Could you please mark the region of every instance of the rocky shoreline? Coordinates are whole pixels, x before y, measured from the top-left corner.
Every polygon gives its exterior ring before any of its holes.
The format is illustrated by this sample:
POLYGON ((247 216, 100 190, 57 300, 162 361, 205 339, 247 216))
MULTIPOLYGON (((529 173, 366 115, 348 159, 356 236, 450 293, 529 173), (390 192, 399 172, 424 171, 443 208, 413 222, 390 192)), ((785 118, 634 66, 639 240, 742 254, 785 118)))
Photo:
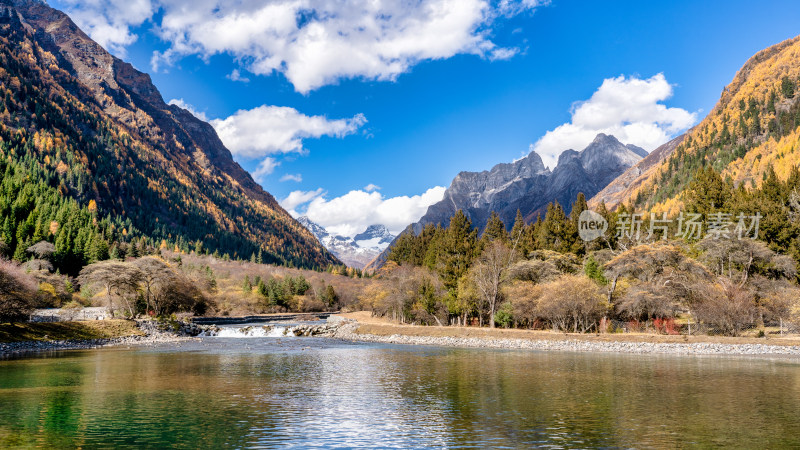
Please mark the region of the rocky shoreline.
MULTIPOLYGON (((480 349, 480 348, 568 352, 685 355, 732 355, 800 357, 800 345, 775 345, 755 343, 736 344, 700 342, 690 343, 604 341, 536 338, 532 339, 485 337, 426 336, 397 334, 381 335, 358 332, 359 324, 356 320, 333 316, 324 324, 298 325, 284 329, 284 336, 329 338, 352 342, 357 342, 480 349)), ((153 321, 137 321, 138 328, 146 335, 106 339, 80 340, 32 341, 10 343, 0 343, 0 358, 30 353, 82 349, 90 349, 113 346, 144 346, 183 341, 216 335, 220 328, 213 325, 199 325, 188 322, 179 322, 175 329, 153 321)))
POLYGON ((193 339, 185 333, 183 323, 179 332, 165 331, 152 321, 137 321, 138 328, 144 332, 144 336, 128 336, 116 338, 80 340, 22 341, 24 342, 0 343, 0 358, 23 355, 33 353, 56 351, 93 349, 114 346, 144 346, 170 342, 178 342, 193 339))
POLYGON ((482 348, 569 352, 648 354, 693 355, 721 355, 782 356, 800 357, 800 345, 790 346, 759 344, 690 343, 668 343, 572 340, 518 339, 483 337, 462 337, 416 336, 397 334, 386 336, 358 333, 358 322, 345 322, 334 333, 334 338, 353 342, 365 342, 391 344, 466 348, 482 348))

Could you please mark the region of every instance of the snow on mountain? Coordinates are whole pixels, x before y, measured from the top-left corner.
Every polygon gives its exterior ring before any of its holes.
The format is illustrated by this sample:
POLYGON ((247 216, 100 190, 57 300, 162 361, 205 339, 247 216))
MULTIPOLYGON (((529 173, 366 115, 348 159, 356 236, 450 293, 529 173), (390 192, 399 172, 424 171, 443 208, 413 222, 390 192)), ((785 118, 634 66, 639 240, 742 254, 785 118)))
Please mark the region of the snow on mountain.
POLYGON ((326 248, 344 263, 351 267, 362 268, 384 250, 395 238, 384 225, 377 224, 369 226, 364 232, 360 233, 353 238, 332 234, 320 225, 315 223, 305 216, 301 216, 297 220, 313 234, 322 244, 326 248))

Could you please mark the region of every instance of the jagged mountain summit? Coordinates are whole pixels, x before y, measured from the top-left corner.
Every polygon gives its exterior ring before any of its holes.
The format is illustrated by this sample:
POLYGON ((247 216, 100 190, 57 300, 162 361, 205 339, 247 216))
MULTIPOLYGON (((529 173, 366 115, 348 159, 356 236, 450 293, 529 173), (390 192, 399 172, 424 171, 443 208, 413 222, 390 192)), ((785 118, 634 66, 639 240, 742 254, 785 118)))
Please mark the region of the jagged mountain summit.
POLYGON ((312 221, 306 216, 301 216, 297 220, 310 231, 327 249, 348 266, 361 269, 383 252, 395 238, 385 226, 379 224, 371 225, 363 232, 353 237, 341 236, 330 233, 323 227, 312 221))
MULTIPOLYGON (((429 207, 425 215, 416 223, 411 225, 412 232, 418 233, 428 224, 447 226, 451 217, 460 209, 469 217, 474 226, 483 229, 492 212, 496 212, 508 228, 512 226, 518 209, 527 222, 535 221, 538 215, 543 216, 549 202, 558 201, 568 213, 578 193, 583 193, 589 199, 620 175, 643 159, 648 153, 642 148, 632 145, 625 145, 613 136, 600 133, 583 151, 567 150, 560 155, 556 166, 552 171, 545 167, 540 156, 534 152, 515 162, 499 164, 488 171, 459 173, 445 192, 443 200, 429 207)), ((368 270, 382 267, 387 255, 388 249, 367 266, 368 270)))
MULTIPOLYGON (((152 246, 173 245, 184 250, 203 250, 243 258, 261 252, 264 261, 307 267, 320 267, 339 262, 296 221, 236 163, 211 126, 185 110, 166 103, 148 75, 112 55, 82 32, 66 14, 34 0, 0 0, 0 84, 5 95, 0 111, 3 139, 8 145, 0 151, 0 157, 19 170, 30 171, 26 183, 42 183, 42 189, 55 189, 53 204, 70 200, 93 216, 94 227, 83 232, 121 248, 134 239, 147 241, 152 246)), ((76 264, 89 262, 83 254, 88 237, 77 237, 54 225, 54 232, 27 235, 14 232, 8 244, 14 251, 35 236, 55 241, 58 252, 75 251, 76 264)), ((52 208, 35 211, 41 222, 63 224, 52 208)), ((18 219, 25 221, 34 210, 18 209, 11 228, 18 230, 18 219)))
POLYGON ((558 201, 567 211, 579 192, 590 198, 621 174, 641 160, 646 151, 638 147, 622 145, 614 136, 598 134, 592 143, 580 152, 570 149, 561 153, 556 167, 551 171, 545 167, 540 156, 534 152, 513 163, 497 165, 487 172, 460 172, 445 192, 443 200, 431 206, 423 217, 413 226, 416 233, 426 224, 446 225, 459 208, 470 218, 474 226, 483 227, 493 210, 510 227, 519 209, 527 221, 532 221, 546 209, 548 203, 558 201))
POLYGON ((593 197, 589 202, 590 208, 594 208, 600 205, 601 202, 605 204, 608 209, 614 209, 620 204, 621 200, 626 198, 647 179, 663 160, 670 156, 674 151, 683 141, 686 135, 683 134, 658 147, 649 154, 646 154, 644 158, 615 179, 593 197))
POLYGON ((391 243, 395 236, 391 234, 387 228, 384 225, 376 224, 375 225, 371 225, 363 232, 353 237, 353 239, 361 248, 380 248, 382 250, 391 243))

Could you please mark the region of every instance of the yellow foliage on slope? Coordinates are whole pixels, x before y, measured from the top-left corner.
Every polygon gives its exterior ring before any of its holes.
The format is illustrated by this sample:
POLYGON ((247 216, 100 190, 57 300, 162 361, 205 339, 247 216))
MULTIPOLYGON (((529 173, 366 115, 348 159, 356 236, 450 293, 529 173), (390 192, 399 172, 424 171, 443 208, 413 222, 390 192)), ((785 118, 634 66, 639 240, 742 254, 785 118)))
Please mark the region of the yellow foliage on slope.
MULTIPOLYGON (((757 187, 770 163, 780 178, 786 180, 792 166, 800 165, 800 128, 792 130, 778 130, 785 135, 776 141, 768 132, 770 123, 775 121, 776 115, 789 110, 794 103, 800 100, 800 92, 791 100, 780 96, 782 80, 786 77, 795 81, 800 80, 800 35, 759 52, 741 68, 732 81, 723 91, 720 100, 708 116, 689 133, 679 149, 685 159, 703 150, 706 154, 705 162, 710 165, 719 164, 722 157, 717 150, 709 152, 726 132, 730 135, 730 148, 752 142, 746 154, 721 168, 724 176, 731 176, 736 184, 743 182, 748 189, 752 179, 757 187), (778 94, 774 112, 760 109, 755 117, 747 112, 753 102, 760 107, 769 103, 774 93, 778 94), (751 130, 759 130, 756 134, 751 130)), ((648 198, 670 181, 669 157, 650 173, 649 179, 637 189, 632 191, 621 203, 630 204, 638 197, 648 198)), ((676 213, 682 206, 682 192, 649 205, 651 211, 676 213)))
POLYGON ((772 166, 780 180, 786 180, 789 176, 791 168, 800 165, 800 127, 777 141, 771 137, 765 142, 748 152, 744 157, 729 164, 723 173, 723 177, 730 176, 736 184, 745 183, 745 186, 750 187, 752 183, 759 188, 763 179, 762 175, 772 166))

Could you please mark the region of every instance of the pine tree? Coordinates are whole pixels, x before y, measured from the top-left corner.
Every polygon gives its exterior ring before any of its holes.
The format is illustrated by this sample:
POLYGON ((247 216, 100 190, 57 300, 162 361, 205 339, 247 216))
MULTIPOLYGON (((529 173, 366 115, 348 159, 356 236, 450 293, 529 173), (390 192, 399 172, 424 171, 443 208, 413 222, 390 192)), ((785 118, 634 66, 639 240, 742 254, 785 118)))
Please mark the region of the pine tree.
POLYGON ((565 238, 565 225, 567 221, 567 217, 559 203, 557 201, 548 205, 545 217, 538 229, 537 242, 537 248, 555 251, 561 251, 565 238))
POLYGON ((252 292, 253 287, 249 277, 249 275, 246 275, 242 285, 242 289, 244 293, 248 293, 252 292))
POLYGON ((529 247, 526 237, 527 227, 521 212, 518 208, 515 221, 509 236, 513 247, 521 254, 525 256, 534 249, 529 247))
POLYGON ((457 288, 459 278, 467 273, 476 255, 477 243, 477 231, 473 229, 471 222, 460 209, 451 219, 449 226, 443 234, 438 250, 438 262, 437 267, 445 288, 454 294, 457 288))
POLYGON ((581 213, 589 208, 584 194, 585 193, 579 192, 574 203, 573 202, 572 209, 570 215, 570 219, 573 223, 577 224, 581 213))
POLYGON ((602 285, 606 285, 608 281, 604 274, 602 269, 596 260, 593 255, 590 255, 587 260, 584 271, 587 277, 593 280, 602 285))
POLYGON ((495 240, 498 240, 503 243, 509 243, 509 238, 508 233, 504 224, 496 212, 492 211, 489 219, 487 222, 481 237, 481 248, 483 248, 486 244, 495 240))

